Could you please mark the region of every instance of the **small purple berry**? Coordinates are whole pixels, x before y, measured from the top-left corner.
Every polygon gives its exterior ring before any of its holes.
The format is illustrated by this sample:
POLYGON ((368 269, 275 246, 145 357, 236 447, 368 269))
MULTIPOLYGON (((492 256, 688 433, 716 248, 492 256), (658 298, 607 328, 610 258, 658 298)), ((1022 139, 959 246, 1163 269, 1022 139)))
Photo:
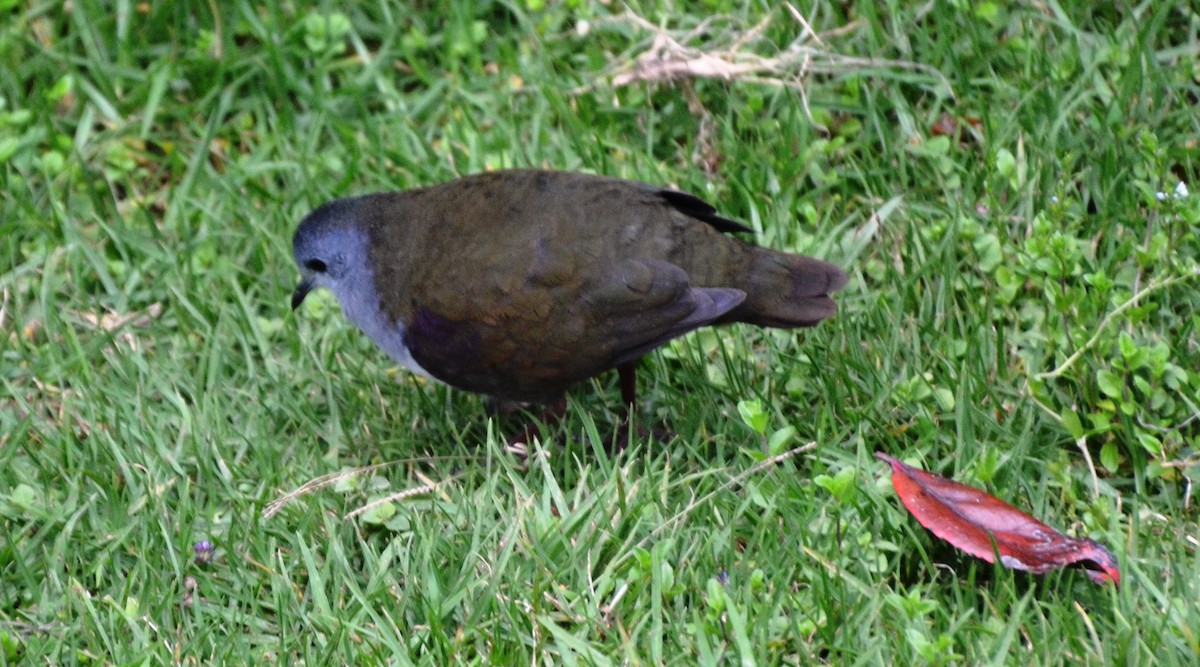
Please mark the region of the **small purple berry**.
POLYGON ((210 563, 213 557, 215 548, 212 542, 205 540, 201 540, 194 544, 195 561, 201 565, 206 565, 210 563))

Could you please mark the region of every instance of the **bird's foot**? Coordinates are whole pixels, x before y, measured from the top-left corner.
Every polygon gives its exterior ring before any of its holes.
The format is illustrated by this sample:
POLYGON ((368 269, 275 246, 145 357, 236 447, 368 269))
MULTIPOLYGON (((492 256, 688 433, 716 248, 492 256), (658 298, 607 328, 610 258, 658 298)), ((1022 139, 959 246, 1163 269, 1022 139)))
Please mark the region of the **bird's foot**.
POLYGON ((664 426, 658 427, 648 427, 634 423, 628 411, 619 423, 610 441, 611 445, 607 451, 613 455, 618 454, 623 451, 636 439, 641 442, 664 444, 674 438, 675 434, 664 426))
MULTIPOLYGON (((529 453, 529 445, 535 440, 546 443, 559 423, 566 417, 567 402, 565 397, 547 405, 537 417, 526 422, 506 442, 506 450, 523 457, 529 453)), ((664 425, 659 427, 648 427, 637 423, 633 416, 633 405, 627 405, 610 437, 605 439, 607 452, 613 456, 623 451, 633 442, 656 442, 664 445, 676 435, 664 425)), ((520 404, 489 400, 488 413, 506 418, 529 406, 520 404)), ((567 444, 561 436, 554 440, 560 445, 567 444)))
MULTIPOLYGON (((541 442, 545 441, 547 431, 561 421, 565 416, 567 408, 567 402, 565 397, 548 405, 538 418, 528 422, 508 439, 506 448, 523 456, 528 453, 528 447, 535 439, 541 442)), ((493 405, 489 404, 489 409, 496 409, 493 405)), ((507 412, 511 412, 514 410, 509 408, 507 412)))

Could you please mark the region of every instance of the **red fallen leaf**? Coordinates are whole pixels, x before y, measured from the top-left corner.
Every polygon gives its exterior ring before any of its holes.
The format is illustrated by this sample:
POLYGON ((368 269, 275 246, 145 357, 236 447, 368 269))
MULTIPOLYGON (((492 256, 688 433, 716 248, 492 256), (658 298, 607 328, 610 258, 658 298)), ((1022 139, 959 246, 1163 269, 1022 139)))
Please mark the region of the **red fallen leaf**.
POLYGON ((1069 565, 1079 565, 1094 582, 1119 584, 1119 565, 1114 556, 1094 540, 1068 537, 1016 508, 982 491, 908 465, 888 455, 877 452, 875 456, 891 465, 893 485, 903 504, 922 526, 960 550, 991 563, 998 551, 1002 565, 1009 568, 1041 574, 1069 565))

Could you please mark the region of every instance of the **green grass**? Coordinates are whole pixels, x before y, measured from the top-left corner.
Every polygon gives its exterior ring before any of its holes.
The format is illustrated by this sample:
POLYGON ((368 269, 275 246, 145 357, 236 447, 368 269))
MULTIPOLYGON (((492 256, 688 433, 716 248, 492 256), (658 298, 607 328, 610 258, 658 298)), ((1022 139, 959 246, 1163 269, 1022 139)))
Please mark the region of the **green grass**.
MULTIPOLYGON (((803 45, 847 57, 801 78, 798 68, 757 74, 804 88, 736 78, 612 86, 612 75, 647 49, 653 36, 610 4, 521 2, 436 5, 248 3, 40 3, 0 2, 0 664, 813 664, 1194 664, 1200 657, 1200 548, 1193 484, 1200 479, 1200 327, 1197 262, 1200 252, 1200 15, 1189 3, 812 3, 798 7, 823 38, 803 45), (619 404, 614 378, 603 377, 574 391, 563 439, 527 465, 503 452, 481 398, 414 381, 347 325, 326 293, 290 314, 290 233, 306 211, 333 196, 415 186, 508 165, 578 169, 678 186, 704 196, 759 231, 759 243, 831 258, 853 274, 837 317, 810 331, 777 333, 735 326, 688 337, 643 362, 641 420, 667 421, 678 436, 667 444, 639 441, 615 459, 602 452, 619 404), (885 451, 1000 495, 1062 529, 1106 543, 1122 563, 1122 588, 1097 587, 1076 569, 1034 578, 954 554, 902 511, 873 452, 885 451), (325 474, 389 463, 299 496, 266 518, 269 503, 325 474), (433 482, 438 485, 346 518, 372 500, 433 482), (768 440, 776 453, 816 443, 778 464, 760 465, 768 440), (200 541, 215 545, 210 561, 196 558, 200 541), (1160 200, 1183 181, 1193 194, 1160 200), (943 118, 961 135, 938 136, 943 118)), ((737 35, 769 19, 741 54, 779 57, 804 31, 786 10, 718 1, 637 12, 695 49, 732 50, 737 35)))

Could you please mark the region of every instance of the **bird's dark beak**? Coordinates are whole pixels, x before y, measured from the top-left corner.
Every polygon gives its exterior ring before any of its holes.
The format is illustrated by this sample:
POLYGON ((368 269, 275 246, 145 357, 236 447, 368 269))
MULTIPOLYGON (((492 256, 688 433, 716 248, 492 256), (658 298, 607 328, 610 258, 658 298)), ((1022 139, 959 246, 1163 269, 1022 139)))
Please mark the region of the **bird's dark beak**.
POLYGON ((292 295, 291 306, 293 311, 297 309, 302 303, 308 294, 313 288, 313 283, 311 279, 305 277, 299 284, 292 295))

